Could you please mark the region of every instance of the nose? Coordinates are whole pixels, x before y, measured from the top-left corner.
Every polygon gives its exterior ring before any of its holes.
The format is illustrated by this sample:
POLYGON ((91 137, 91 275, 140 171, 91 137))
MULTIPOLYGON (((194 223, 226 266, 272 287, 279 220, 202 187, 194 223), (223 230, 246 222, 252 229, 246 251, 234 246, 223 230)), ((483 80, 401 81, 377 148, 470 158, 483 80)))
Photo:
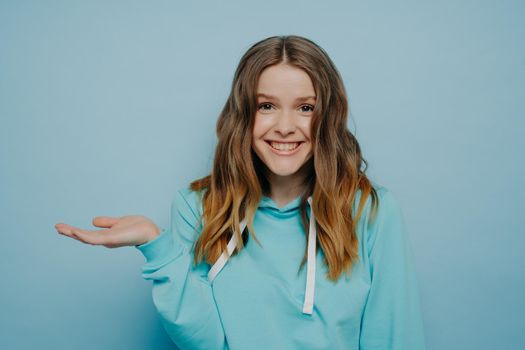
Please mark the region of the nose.
POLYGON ((279 113, 275 127, 275 131, 285 136, 291 133, 294 133, 297 127, 295 121, 294 117, 293 112, 285 110, 284 110, 279 113))

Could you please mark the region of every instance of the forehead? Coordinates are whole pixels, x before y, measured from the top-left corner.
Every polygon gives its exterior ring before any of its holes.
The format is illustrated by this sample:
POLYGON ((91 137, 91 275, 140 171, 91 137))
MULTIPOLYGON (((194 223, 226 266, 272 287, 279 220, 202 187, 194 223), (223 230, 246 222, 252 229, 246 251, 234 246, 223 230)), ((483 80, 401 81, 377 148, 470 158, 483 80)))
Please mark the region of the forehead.
POLYGON ((315 90, 312 82, 308 74, 302 69, 285 64, 281 64, 267 67, 261 74, 258 81, 256 94, 262 94, 276 97, 281 96, 315 96, 315 90))

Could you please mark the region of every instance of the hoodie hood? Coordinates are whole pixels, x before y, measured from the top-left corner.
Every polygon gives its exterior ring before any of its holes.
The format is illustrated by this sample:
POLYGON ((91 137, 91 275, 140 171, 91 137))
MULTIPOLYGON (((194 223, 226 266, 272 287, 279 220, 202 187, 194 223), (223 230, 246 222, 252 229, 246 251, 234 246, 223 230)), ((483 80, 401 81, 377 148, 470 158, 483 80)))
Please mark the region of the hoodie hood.
MULTIPOLYGON (((315 277, 316 259, 316 245, 317 237, 314 211, 312 209, 312 199, 309 195, 307 202, 310 209, 309 222, 309 228, 307 246, 307 265, 305 295, 302 311, 305 314, 312 314, 314 302, 315 277)), ((270 197, 263 196, 259 204, 259 208, 266 210, 270 210, 279 215, 289 215, 298 210, 301 199, 300 195, 280 209, 270 197)), ((222 253, 219 258, 210 269, 208 273, 208 279, 211 284, 218 274, 222 269, 233 252, 238 242, 236 235, 233 235, 228 243, 226 251, 222 253)), ((241 233, 243 233, 247 225, 246 217, 239 224, 241 233)))

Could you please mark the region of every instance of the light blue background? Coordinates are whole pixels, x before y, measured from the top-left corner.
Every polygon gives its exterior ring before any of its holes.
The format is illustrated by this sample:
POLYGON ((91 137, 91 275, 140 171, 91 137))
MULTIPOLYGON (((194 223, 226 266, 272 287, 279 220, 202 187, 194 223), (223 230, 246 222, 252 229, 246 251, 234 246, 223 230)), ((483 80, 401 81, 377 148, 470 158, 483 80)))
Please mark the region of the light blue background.
POLYGON ((0 346, 5 349, 172 349, 151 301, 151 284, 139 276, 144 259, 135 248, 112 249, 90 246, 57 234, 53 225, 59 221, 90 229, 95 215, 144 214, 165 228, 169 222, 169 205, 174 191, 210 170, 215 141, 215 122, 228 94, 236 65, 250 45, 270 35, 297 34, 311 38, 327 51, 342 74, 349 95, 352 122, 348 124, 361 143, 371 178, 392 190, 401 201, 415 253, 428 349, 523 349, 525 345, 525 260, 524 167, 525 133, 525 4, 521 1, 325 1, 265 2, 227 1, 0 1, 0 222, 1 233, 0 346))

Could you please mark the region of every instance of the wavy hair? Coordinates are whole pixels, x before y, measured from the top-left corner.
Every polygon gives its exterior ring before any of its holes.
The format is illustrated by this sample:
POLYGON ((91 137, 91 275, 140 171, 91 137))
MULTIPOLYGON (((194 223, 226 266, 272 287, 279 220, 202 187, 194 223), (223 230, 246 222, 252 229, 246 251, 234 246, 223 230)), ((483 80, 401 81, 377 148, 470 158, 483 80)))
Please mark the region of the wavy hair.
MULTIPOLYGON (((211 174, 191 182, 190 189, 201 192, 203 229, 194 246, 194 263, 198 264, 204 260, 211 265, 220 257, 233 233, 237 235, 238 243, 233 255, 241 251, 246 244, 239 229, 240 222, 246 214, 248 234, 260 245, 253 228, 253 219, 262 196, 270 193, 269 183, 265 175, 265 166, 251 147, 256 104, 256 91, 259 77, 265 68, 282 63, 302 69, 309 75, 317 95, 311 127, 312 150, 313 154, 305 166, 309 169, 299 207, 303 229, 308 233, 307 198, 312 195, 312 208, 316 216, 318 249, 322 249, 328 269, 327 278, 335 282, 343 272, 350 272, 352 265, 358 258, 358 241, 356 227, 368 197, 372 196, 372 217, 376 216, 378 199, 376 191, 365 174, 367 163, 363 158, 357 140, 347 127, 348 102, 344 84, 338 71, 326 52, 314 42, 301 36, 290 35, 269 37, 256 43, 243 55, 235 72, 230 94, 218 118, 216 129, 218 139, 211 174), (354 203, 357 191, 361 192, 358 208, 354 217, 354 203)), ((305 263, 307 256, 306 244, 304 256, 299 266, 298 274, 305 263)))

